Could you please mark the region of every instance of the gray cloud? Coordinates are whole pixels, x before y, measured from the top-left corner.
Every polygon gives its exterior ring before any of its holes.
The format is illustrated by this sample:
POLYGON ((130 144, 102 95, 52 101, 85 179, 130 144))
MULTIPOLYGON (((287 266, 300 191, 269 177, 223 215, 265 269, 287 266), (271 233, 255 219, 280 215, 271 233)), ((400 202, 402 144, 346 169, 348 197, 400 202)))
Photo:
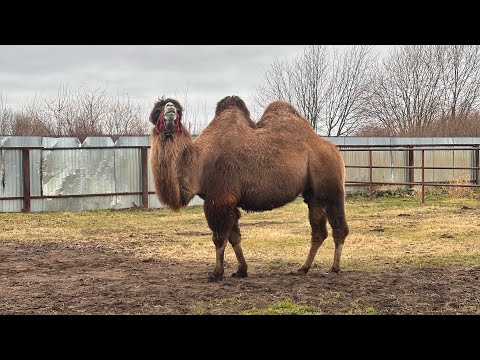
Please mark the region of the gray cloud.
POLYGON ((10 106, 17 107, 39 95, 54 96, 61 84, 67 84, 74 89, 82 85, 92 88, 106 85, 113 91, 127 92, 132 98, 148 104, 153 103, 157 97, 164 95, 171 96, 183 96, 188 90, 188 98, 195 102, 197 98, 211 107, 225 95, 237 94, 247 99, 253 91, 266 66, 273 60, 274 56, 291 57, 303 49, 302 45, 284 46, 228 46, 179 46, 169 45, 157 46, 97 45, 93 46, 75 45, 47 46, 25 46, 0 46, 0 90, 10 106))

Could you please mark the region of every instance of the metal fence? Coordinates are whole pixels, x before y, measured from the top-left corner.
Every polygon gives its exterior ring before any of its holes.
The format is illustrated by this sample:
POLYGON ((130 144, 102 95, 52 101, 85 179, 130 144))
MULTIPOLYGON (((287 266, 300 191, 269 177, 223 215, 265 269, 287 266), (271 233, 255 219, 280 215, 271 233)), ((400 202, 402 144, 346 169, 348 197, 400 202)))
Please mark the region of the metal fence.
POLYGON ((427 145, 370 145, 366 147, 361 145, 345 145, 341 147, 345 159, 354 158, 353 164, 346 162, 347 180, 346 178, 347 191, 353 187, 359 186, 363 189, 351 192, 366 191, 367 186, 370 197, 374 186, 382 185, 399 187, 404 185, 409 189, 420 188, 421 202, 425 202, 425 187, 441 186, 446 187, 461 187, 480 188, 479 144, 451 144, 447 145, 429 144, 427 145))
MULTIPOLYGON (((115 142, 109 137, 89 137, 82 143, 76 138, 10 137, 0 137, 0 212, 39 211, 72 211, 128 208, 133 207, 158 208, 163 206, 156 197, 148 164, 150 149, 148 136, 121 137, 115 142)), ((417 187, 421 189, 423 202, 426 186, 455 186, 448 182, 460 176, 467 181, 457 186, 479 187, 479 150, 480 138, 346 138, 326 138, 340 148, 346 163, 347 179, 346 184, 348 193, 367 192, 371 194, 376 186, 403 186, 407 188, 417 187)), ((200 205, 204 202, 196 196, 188 205, 200 205)))

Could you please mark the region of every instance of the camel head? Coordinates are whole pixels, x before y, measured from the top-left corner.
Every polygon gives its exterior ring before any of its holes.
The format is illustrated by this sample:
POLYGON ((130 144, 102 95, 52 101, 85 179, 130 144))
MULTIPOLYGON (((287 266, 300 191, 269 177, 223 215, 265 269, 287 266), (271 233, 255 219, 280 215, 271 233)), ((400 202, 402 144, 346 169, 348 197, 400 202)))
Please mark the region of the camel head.
POLYGON ((181 124, 182 116, 183 112, 183 108, 180 103, 176 100, 171 98, 165 98, 163 97, 156 102, 152 111, 150 115, 150 121, 154 126, 155 131, 159 134, 164 134, 165 138, 173 137, 174 134, 182 131, 181 124))

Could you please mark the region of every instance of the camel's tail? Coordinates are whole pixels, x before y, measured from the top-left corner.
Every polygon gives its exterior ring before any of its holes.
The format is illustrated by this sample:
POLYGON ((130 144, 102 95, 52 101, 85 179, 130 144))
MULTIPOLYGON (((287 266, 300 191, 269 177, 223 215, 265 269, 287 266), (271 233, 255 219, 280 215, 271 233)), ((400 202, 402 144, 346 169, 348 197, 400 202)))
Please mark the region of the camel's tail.
POLYGON ((238 96, 233 95, 235 96, 228 96, 219 101, 217 104, 215 112, 215 116, 217 116, 221 113, 229 108, 231 108, 235 107, 239 109, 245 114, 247 118, 250 118, 250 113, 244 101, 238 96))

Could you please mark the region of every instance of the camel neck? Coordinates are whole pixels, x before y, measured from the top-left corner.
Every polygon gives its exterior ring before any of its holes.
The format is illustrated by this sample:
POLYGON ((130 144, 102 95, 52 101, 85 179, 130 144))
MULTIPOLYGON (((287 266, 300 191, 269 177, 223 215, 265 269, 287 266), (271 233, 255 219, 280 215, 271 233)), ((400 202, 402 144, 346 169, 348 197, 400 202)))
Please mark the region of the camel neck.
POLYGON ((161 134, 156 134, 152 135, 151 158, 150 158, 155 190, 162 203, 175 210, 187 205, 193 197, 197 188, 196 179, 194 168, 197 156, 191 135, 185 130, 180 133, 176 133, 173 138, 166 138, 161 134))

